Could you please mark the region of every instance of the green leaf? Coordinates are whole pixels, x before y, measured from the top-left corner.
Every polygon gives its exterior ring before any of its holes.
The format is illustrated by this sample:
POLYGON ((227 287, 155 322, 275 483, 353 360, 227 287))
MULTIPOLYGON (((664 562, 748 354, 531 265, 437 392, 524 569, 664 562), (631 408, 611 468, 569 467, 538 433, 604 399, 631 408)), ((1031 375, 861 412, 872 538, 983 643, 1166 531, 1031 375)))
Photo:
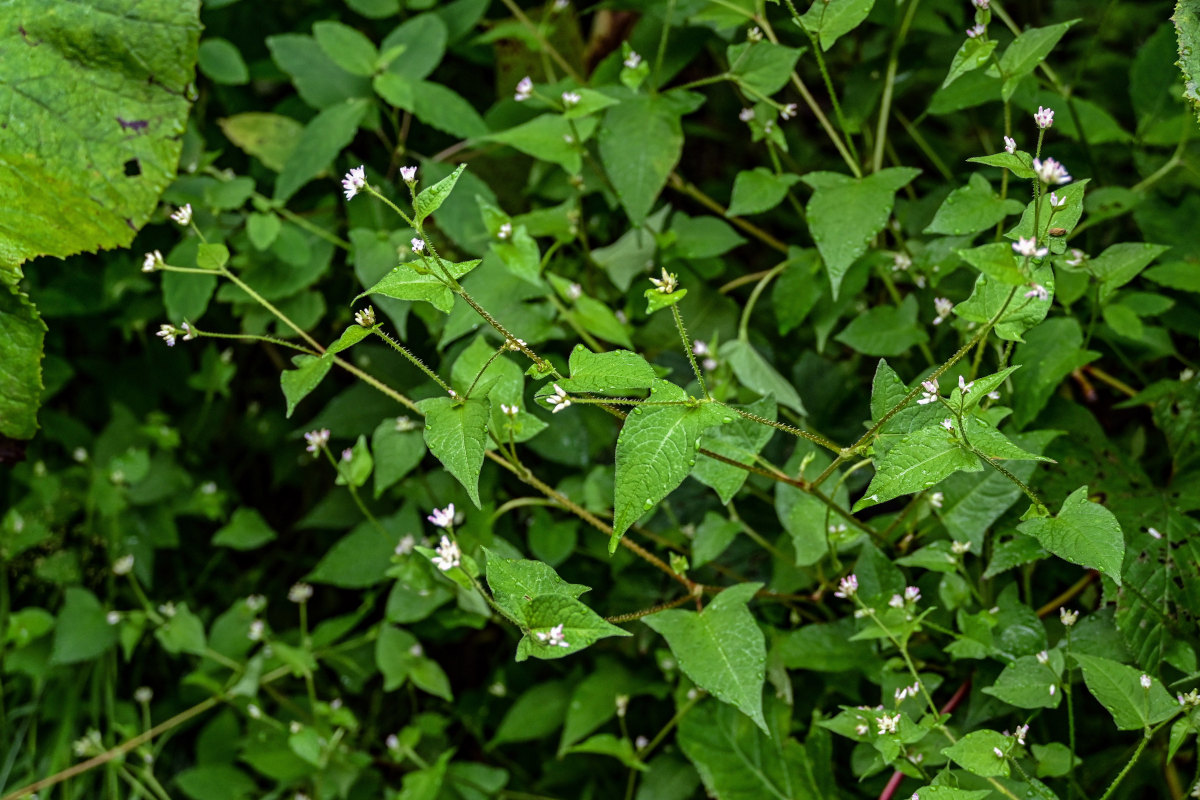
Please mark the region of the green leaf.
MULTIPOLYGON (((714 560, 720 556, 741 530, 741 524, 736 521, 727 519, 710 511, 706 513, 702 522, 696 529, 691 551, 691 566, 696 568, 714 560)), ((730 470, 742 473, 740 480, 744 482, 745 471, 730 467, 730 470)), ((701 461, 697 466, 697 470, 705 462, 701 461)), ((696 476, 695 469, 692 476, 696 476)))
POLYGON ((804 15, 800 17, 799 23, 810 33, 818 35, 822 49, 828 51, 837 39, 858 27, 867 17, 874 5, 875 0, 837 0, 836 2, 814 3, 804 15))
MULTIPOLYGON (((782 526, 791 539, 796 566, 812 566, 830 553, 830 539, 831 527, 836 532, 839 522, 831 515, 828 524, 825 517, 830 511, 819 498, 780 481, 775 488, 775 509, 782 526)), ((784 468, 786 474, 806 480, 813 480, 832 463, 832 457, 810 440, 797 440, 796 445, 784 468)), ((848 494, 845 484, 836 485, 832 498, 838 506, 844 508, 848 506, 848 494)))
POLYGON ((852 619, 845 618, 833 623, 807 624, 794 631, 783 634, 776 645, 779 657, 789 670, 799 670, 836 673, 866 671, 874 656, 874 646, 868 641, 851 641, 856 625, 852 619))
POLYGON ((328 358, 349 348, 360 342, 369 336, 373 328, 366 328, 356 324, 347 327, 339 337, 339 338, 329 345, 326 350, 325 357, 328 358))
MULTIPOLYGON (((711 430, 702 437, 700 447, 742 464, 749 465, 753 463, 774 432, 771 427, 737 415, 730 424, 711 430)), ((729 502, 745 482, 749 475, 747 471, 706 456, 699 459, 691 472, 691 476, 718 492, 723 504, 729 502)), ((742 407, 746 411, 766 419, 775 420, 777 415, 776 405, 772 397, 764 397, 752 404, 742 407)), ((700 549, 700 531, 697 531, 696 551, 700 549)), ((719 555, 719 551, 711 556, 708 560, 719 555)), ((735 532, 740 527, 735 525, 735 532)))
POLYGON ((351 99, 324 109, 306 125, 295 148, 288 157, 276 183, 274 196, 276 200, 285 201, 292 197, 297 190, 329 168, 341 151, 351 143, 369 107, 367 101, 360 99, 351 99))
POLYGON ((1046 652, 1047 664, 1040 663, 1036 656, 1023 656, 1008 664, 990 687, 984 687, 982 691, 1018 708, 1057 708, 1061 703, 1063 692, 1060 684, 1064 663, 1062 652, 1057 649, 1046 652))
POLYGON ((63 258, 80 252, 128 246, 154 210, 162 192, 175 176, 181 150, 200 31, 197 3, 179 0, 139 5, 136 15, 123 0, 92 0, 48 8, 36 0, 16 0, 5 5, 6 24, 0 34, 0 61, 7 65, 0 95, 5 121, 0 147, 0 196, 10 199, 0 207, 0 286, 14 284, 20 263, 43 254, 63 258), (127 177, 126 164, 132 161, 138 174, 127 177))
MULTIPOLYGON (((1064 228, 1069 236, 1082 216, 1084 196, 1091 179, 1084 179, 1056 188, 1055 193, 1066 206, 1052 215, 1043 210, 1039 218, 1037 237, 1040 242, 1046 242, 1050 227, 1064 228)), ((1019 237, 1030 237, 1034 235, 1034 221, 1036 204, 1032 201, 1026 204, 1019 223, 1004 234, 1007 238, 1015 240, 1019 237)))
POLYGON ((198 67, 207 77, 215 83, 227 85, 242 85, 249 81, 249 71, 237 47, 224 38, 207 38, 199 45, 198 56, 198 67))
POLYGON ((1069 317, 1056 317, 1046 321, 1031 330, 1026 336, 1026 341, 1016 348, 1013 361, 1024 367, 1012 377, 1014 392, 1014 424, 1023 427, 1036 417, 1060 383, 1075 370, 1099 357, 1099 352, 1083 349, 1083 333, 1078 321, 1069 317))
MULTIPOLYGON (((682 403, 678 405, 636 406, 626 419, 618 438, 616 449, 614 519, 609 548, 614 551, 620 537, 639 518, 664 498, 685 479, 693 466, 700 435, 708 428, 732 420, 732 414, 711 403, 701 403, 694 408, 682 403)), ((684 391, 671 384, 660 383, 651 390, 649 402, 679 402, 685 399, 684 391)))
POLYGON ((196 254, 196 262, 198 267, 202 269, 219 270, 228 262, 229 256, 228 248, 222 244, 206 244, 199 245, 196 254))
POLYGON ((278 238, 282 225, 280 218, 274 214, 252 213, 246 217, 246 233, 255 249, 261 251, 267 250, 278 238))
POLYGON ((726 705, 703 701, 679 720, 678 744, 701 777, 709 795, 724 800, 752 800, 831 797, 819 789, 814 774, 818 770, 801 744, 791 737, 790 707, 772 697, 766 706, 767 733, 760 730, 747 718, 726 705))
POLYGON ((982 274, 977 277, 973 292, 967 300, 954 306, 953 314, 969 322, 986 323, 1000 315, 994 329, 997 337, 1010 341, 1023 341, 1022 334, 1043 320, 1049 311, 1053 301, 1054 281, 1052 268, 1047 264, 1034 268, 1032 280, 1046 288, 1051 297, 1045 301, 1035 298, 1025 298, 1021 289, 982 274))
POLYGON ((540 160, 556 163, 571 175, 578 175, 582 168, 582 157, 580 147, 574 140, 577 131, 581 140, 586 140, 596 128, 595 119, 580 120, 573 123, 559 114, 547 113, 534 118, 520 125, 486 136, 487 140, 507 144, 517 150, 540 160))
POLYGON ((313 35, 318 45, 328 58, 341 68, 354 75, 371 76, 379 54, 373 43, 364 35, 353 28, 339 22, 328 20, 318 22, 313 25, 313 35))
POLYGON ((338 461, 338 476, 335 482, 336 485, 349 485, 357 488, 363 486, 369 478, 374 466, 374 461, 367 445, 365 435, 360 435, 350 452, 350 457, 347 461, 344 456, 338 461))
POLYGON ((524 692, 509 708, 502 719, 492 740, 487 745, 488 749, 507 743, 537 740, 546 737, 561 725, 566 711, 569 693, 566 684, 561 681, 541 681, 524 692))
POLYGON ((328 358, 301 354, 292 358, 296 369, 282 372, 280 376, 280 382, 287 404, 286 416, 290 418, 297 404, 317 387, 331 368, 333 362, 328 358))
POLYGON ((385 53, 403 47, 402 52, 387 64, 387 71, 413 81, 421 81, 430 75, 443 58, 448 38, 448 30, 445 22, 435 14, 420 14, 412 17, 394 29, 383 39, 380 50, 385 53))
POLYGON ((456 92, 438 83, 423 81, 419 81, 413 85, 413 104, 412 113, 422 122, 438 130, 463 139, 475 139, 487 136, 489 129, 486 123, 471 104, 456 92))
POLYGON ((1100 255, 1087 261, 1087 268, 1100 282, 1100 291, 1099 298, 1102 303, 1106 300, 1122 286, 1128 283, 1160 255, 1170 249, 1168 246, 1145 243, 1122 243, 1109 246, 1100 255))
POLYGON ((957 471, 978 471, 983 468, 978 458, 963 447, 955 436, 938 424, 917 430, 907 435, 892 447, 876 464, 876 473, 864 496, 854 505, 854 511, 904 495, 925 490, 957 471))
POLYGON ((1110 712, 1118 729, 1123 730, 1144 729, 1170 718, 1180 711, 1180 706, 1167 692, 1161 683, 1153 677, 1149 690, 1142 687, 1141 678, 1144 673, 1140 670, 1103 657, 1074 653, 1070 656, 1081 666, 1085 682, 1089 691, 1110 712))
POLYGON ((23 293, 7 290, 0 279, 0 435, 16 439, 32 439, 37 431, 37 413, 43 389, 41 364, 46 326, 34 306, 23 293))
MULTIPOLYGON (((1022 203, 1011 198, 1005 199, 996 194, 988 180, 976 172, 971 175, 967 185, 956 189, 948 195, 925 230, 926 233, 937 233, 957 236, 977 233, 994 227, 1008 215, 1020 213, 1024 207, 1022 203)), ((1012 250, 1007 244, 1008 252, 1011 260, 1012 250)))
POLYGON ((558 748, 560 756, 569 747, 587 736, 617 714, 616 698, 623 695, 628 697, 646 691, 620 662, 606 659, 598 664, 596 669, 583 678, 575 688, 568 708, 558 748))
MULTIPOLYGON (((404 300, 424 300, 444 313, 449 313, 453 307, 453 293, 441 280, 428 272, 422 261, 414 261, 397 266, 371 287, 354 299, 357 300, 369 294, 377 294, 392 298, 404 300)), ((455 279, 460 279, 480 264, 480 259, 463 262, 441 262, 455 279)))
POLYGON ((419 224, 436 211, 449 196, 462 173, 466 169, 466 164, 462 163, 449 176, 422 190, 416 197, 413 204, 415 221, 419 224))
POLYGON ((728 75, 752 96, 771 96, 784 87, 789 79, 797 61, 805 48, 792 48, 767 41, 736 43, 727 47, 726 54, 729 65, 728 75))
POLYGON ((375 463, 374 478, 374 493, 377 498, 387 489, 402 479, 420 463, 426 451, 422 434, 411 423, 389 418, 381 422, 372 434, 371 445, 375 463))
POLYGON ((712 216, 691 217, 678 213, 672 217, 669 230, 676 235, 674 248, 677 255, 684 259, 700 259, 718 257, 746 242, 731 226, 722 220, 712 216))
MULTIPOLYGON (((993 794, 990 789, 978 790, 967 790, 941 785, 939 786, 925 786, 915 792, 921 800, 985 800, 993 794)), ((1032 746, 1036 748, 1037 744, 1032 746)))
POLYGON ((979 730, 968 734, 951 746, 943 748, 941 752, 956 764, 970 772, 983 777, 1009 776, 1010 770, 1007 759, 996 755, 996 750, 1007 752, 1011 739, 994 730, 979 730))
POLYGON ((566 594, 555 593, 533 597, 525 609, 525 618, 528 628, 518 644, 516 661, 523 661, 530 657, 548 660, 562 658, 584 649, 599 639, 614 636, 626 637, 633 635, 625 630, 609 623, 581 602, 566 594), (549 638, 553 630, 561 632, 564 645, 550 644, 549 638))
POLYGON ((1000 73, 1005 77, 1000 94, 1004 102, 1009 101, 1023 78, 1028 75, 1041 63, 1067 31, 1077 20, 1071 20, 1052 26, 1028 29, 1020 33, 1006 49, 999 61, 1000 73))
POLYGON ((414 685, 426 692, 452 702, 453 697, 448 678, 437 663, 425 657, 418 639, 407 631, 390 625, 382 625, 375 646, 375 662, 384 678, 384 691, 390 692, 402 686, 407 681, 411 680, 414 685))
POLYGON ((718 355, 729 364, 738 380, 744 386, 763 396, 772 396, 781 404, 801 414, 806 413, 801 399, 795 389, 749 342, 737 338, 721 344, 718 355))
POLYGON ((975 37, 968 37, 963 41, 955 55, 948 73, 940 88, 947 87, 964 74, 980 68, 989 62, 992 54, 998 44, 997 40, 975 37))
POLYGON ((300 34, 283 34, 267 37, 266 42, 273 59, 280 69, 290 76, 302 100, 311 107, 321 109, 344 103, 350 98, 366 98, 371 96, 371 85, 366 78, 348 73, 332 61, 322 50, 313 37, 300 34))
POLYGON ((895 193, 914 179, 921 171, 915 168, 898 167, 884 169, 859 180, 833 172, 812 172, 802 177, 802 181, 815 190, 807 205, 807 211, 813 238, 825 263, 835 300, 843 279, 851 264, 865 252, 871 239, 882 230, 891 214, 895 193))
POLYGON ((687 289, 677 289, 673 292, 668 293, 664 293, 655 288, 650 288, 643 293, 647 300, 647 307, 646 314, 650 315, 664 308, 674 306, 687 295, 687 289))
POLYGON ((1026 451, 1017 445, 983 419, 969 416, 966 420, 966 434, 973 448, 980 453, 997 460, 1030 460, 1050 462, 1052 459, 1026 451))
POLYGON ((266 167, 276 172, 280 172, 295 149, 304 131, 303 123, 283 115, 261 112, 247 112, 220 119, 218 123, 226 137, 235 145, 246 153, 258 159, 266 167))
POLYGON ((1200 119, 1200 82, 1200 2, 1196 0, 1178 0, 1173 17, 1178 43, 1179 60, 1177 64, 1182 73, 1185 83, 1184 99, 1191 103, 1199 121, 1200 119))
POLYGON ((610 733, 602 733, 594 736, 581 743, 560 751, 560 755, 575 753, 583 753, 605 755, 609 755, 619 760, 626 766, 642 772, 648 771, 648 767, 635 756, 632 742, 627 738, 619 738, 615 735, 610 733))
POLYGON ((799 176, 789 173, 778 175, 763 167, 757 167, 751 170, 743 170, 737 174, 733 187, 731 201, 726 213, 730 216, 741 216, 765 212, 775 207, 785 198, 788 189, 799 180, 799 176))
POLYGON ((1005 152, 987 156, 971 157, 966 161, 999 167, 1007 169, 1020 179, 1033 179, 1037 175, 1032 166, 1032 156, 1024 151, 1017 151, 1012 154, 1005 152))
POLYGON ((634 352, 622 350, 599 353, 593 353, 582 345, 577 345, 571 352, 569 363, 569 378, 559 382, 565 391, 595 393, 621 396, 636 390, 650 388, 657 379, 653 369, 643 356, 634 352))
POLYGON ((204 627, 200 618, 190 611, 186 604, 180 604, 168 618, 166 622, 155 631, 155 637, 167 652, 174 654, 185 653, 196 655, 205 655, 207 645, 204 627))
POLYGON ((77 587, 68 587, 65 591, 65 598, 57 619, 50 661, 55 664, 71 664, 93 659, 105 652, 117 641, 117 628, 107 623, 105 610, 95 596, 88 590, 77 587))
POLYGON ((507 270, 515 276, 535 286, 543 286, 540 275, 541 269, 541 255, 536 241, 528 232, 524 225, 518 225, 512 232, 508 239, 492 242, 491 249, 502 262, 507 270))
POLYGON ((684 673, 699 686, 723 702, 731 704, 749 717, 765 732, 770 733, 763 715, 762 699, 766 654, 763 634, 746 605, 763 584, 750 582, 739 584, 723 591, 700 612, 670 610, 642 618, 643 622, 664 637, 684 673))
POLYGON ((250 508, 240 507, 233 512, 229 521, 213 535, 212 545, 232 548, 238 550, 253 550, 276 539, 277 535, 257 510, 250 508))
POLYGON ((210 763, 185 769, 174 776, 174 781, 185 795, 192 800, 242 800, 253 797, 257 794, 257 787, 253 779, 242 771, 227 763, 210 763))
POLYGON ((923 326, 917 323, 918 310, 916 296, 910 293, 899 306, 879 305, 853 318, 848 326, 834 338, 838 341, 865 355, 880 356, 894 356, 902 354, 914 345, 928 341, 928 335, 923 326))
POLYGON ((957 251, 963 260, 1000 284, 1010 287, 1017 287, 1026 285, 1029 279, 1021 270, 1014 252, 1010 244, 1006 242, 995 242, 969 249, 957 251))
POLYGON ((422 401, 418 404, 425 417, 424 438, 429 450, 464 487, 477 507, 482 508, 478 492, 478 482, 487 441, 488 403, 478 398, 459 400, 446 397, 437 397, 422 401))
POLYGON ((1104 507, 1087 499, 1087 486, 1082 486, 1066 498, 1057 516, 1028 519, 1018 526, 1018 530, 1037 539, 1045 549, 1065 560, 1101 572, 1120 586, 1122 581, 1122 565, 1125 553, 1125 541, 1121 527, 1113 513, 1104 507))
POLYGON ((506 611, 519 623, 528 626, 527 611, 533 598, 554 595, 575 599, 591 589, 584 585, 567 583, 548 565, 539 561, 501 558, 486 548, 487 560, 485 570, 486 578, 496 604, 506 611))
POLYGON ((342 588, 360 589, 375 585, 385 580, 399 536, 390 537, 369 521, 356 526, 329 549, 305 579, 314 583, 328 584, 342 588))
POLYGON ((632 224, 641 225, 649 213, 682 153, 683 139, 679 110, 662 95, 633 97, 607 109, 599 135, 600 160, 632 224))

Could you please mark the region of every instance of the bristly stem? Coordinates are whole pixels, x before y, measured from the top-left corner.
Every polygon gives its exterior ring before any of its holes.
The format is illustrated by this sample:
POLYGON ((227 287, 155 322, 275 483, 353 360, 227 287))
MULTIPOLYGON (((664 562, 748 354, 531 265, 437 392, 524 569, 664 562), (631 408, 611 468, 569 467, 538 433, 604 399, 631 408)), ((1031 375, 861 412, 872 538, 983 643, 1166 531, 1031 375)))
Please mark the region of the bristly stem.
POLYGON ((684 350, 703 394, 705 399, 711 399, 701 370, 694 353, 692 345, 676 303, 671 306, 676 327, 681 339, 684 350))
POLYGON ((435 372, 424 364, 419 358, 382 331, 379 327, 375 327, 372 331, 413 364, 451 396, 455 394, 449 385, 435 372))

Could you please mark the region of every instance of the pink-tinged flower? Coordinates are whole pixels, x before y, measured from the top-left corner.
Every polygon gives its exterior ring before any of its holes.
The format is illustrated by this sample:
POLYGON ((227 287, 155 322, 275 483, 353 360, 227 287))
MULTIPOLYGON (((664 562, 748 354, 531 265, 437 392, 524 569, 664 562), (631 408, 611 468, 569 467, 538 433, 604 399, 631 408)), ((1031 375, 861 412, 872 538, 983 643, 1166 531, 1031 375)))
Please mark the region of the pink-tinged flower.
POLYGON ((961 374, 958 378, 958 387, 962 395, 965 397, 974 386, 974 381, 968 382, 967 383, 961 374))
POLYGON ((921 593, 918 587, 914 586, 907 586, 904 592, 904 598, 906 602, 915 603, 919 601, 921 597, 921 593))
POLYGON ((430 559, 441 571, 447 571, 460 565, 461 561, 461 552, 456 542, 451 541, 447 536, 443 535, 436 550, 437 555, 430 559))
POLYGON ((1052 158, 1048 158, 1043 161, 1035 158, 1032 163, 1033 168, 1041 182, 1047 184, 1064 184, 1073 180, 1061 163, 1052 158))
POLYGON ((566 648, 570 646, 565 640, 563 629, 563 624, 558 624, 550 629, 548 633, 538 632, 534 633, 538 639, 550 646, 554 646, 566 648))
POLYGON ((709 354, 709 347, 705 341, 696 339, 693 343, 692 352, 695 356, 705 356, 709 354))
POLYGON ((1029 291, 1024 294, 1025 298, 1034 298, 1040 301, 1047 301, 1049 298, 1049 292, 1044 286, 1034 283, 1029 291))
POLYGON ((420 238, 413 238, 410 243, 412 249, 414 253, 418 253, 422 252, 425 248, 425 241, 420 238))
POLYGON ((344 177, 342 181, 343 188, 347 202, 353 198, 356 194, 366 186, 365 171, 364 167, 360 165, 359 167, 351 169, 344 177))
POLYGON ((1027 724, 1016 727, 1014 735, 1018 744, 1023 745, 1025 744, 1025 739, 1028 733, 1029 725, 1027 724))
POLYGON ((1057 210, 1063 209, 1067 203, 1066 197, 1059 197, 1056 193, 1052 192, 1049 196, 1049 201, 1052 209, 1057 210))
POLYGON ((410 184, 415 182, 418 167, 414 166, 405 166, 400 168, 400 173, 402 180, 406 183, 410 184))
POLYGON ((987 10, 990 4, 990 0, 972 0, 975 7, 981 10, 987 10))
POLYGON ((898 712, 895 716, 884 715, 876 720, 878 731, 880 735, 896 733, 901 716, 898 712))
POLYGON ((853 573, 841 579, 838 586, 838 590, 834 592, 835 597, 844 598, 852 598, 857 592, 859 584, 856 575, 853 573))
POLYGON ((581 95, 575 92, 568 91, 562 93, 561 97, 564 107, 569 108, 578 105, 581 100, 581 95))
POLYGON ((1035 123, 1042 129, 1048 129, 1053 125, 1054 113, 1052 109, 1039 106, 1038 112, 1034 115, 1035 123))
POLYGON ((976 38, 986 34, 986 27, 981 24, 977 24, 966 31, 966 35, 970 38, 976 38))
POLYGON ((187 226, 191 221, 193 212, 190 203, 183 206, 170 215, 170 218, 182 226, 187 226))
POLYGON ((455 507, 452 502, 444 509, 434 509, 427 518, 434 526, 441 528, 449 528, 454 524, 455 512, 455 507))
POLYGON ((1016 151, 1016 144, 1015 139, 1004 135, 1004 140, 1005 144, 1004 148, 1007 153, 1012 154, 1016 151))
POLYGON ((330 430, 326 428, 307 432, 303 435, 307 443, 306 451, 315 455, 322 448, 328 443, 330 436, 330 430))
POLYGON ((1037 246, 1037 240, 1032 237, 1021 237, 1018 241, 1012 245, 1014 251, 1018 254, 1027 257, 1034 257, 1041 258, 1048 254, 1048 248, 1037 246))
POLYGON ((1068 266, 1077 267, 1081 265, 1086 257, 1086 254, 1081 250, 1077 248, 1073 248, 1069 251, 1070 257, 1063 262, 1068 266))
POLYGON ((795 117, 798 112, 798 107, 796 103, 789 103, 782 108, 780 112, 782 119, 787 120, 795 117))
POLYGON ((160 251, 156 250, 145 254, 142 267, 142 272, 153 272, 162 268, 165 264, 164 259, 160 251))
POLYGON ((530 77, 526 76, 518 82, 514 98, 518 102, 524 102, 532 97, 533 87, 533 83, 530 77))
POLYGON ((923 393, 921 398, 917 401, 920 406, 938 401, 939 391, 939 385, 937 379, 934 379, 923 381, 921 385, 923 393))

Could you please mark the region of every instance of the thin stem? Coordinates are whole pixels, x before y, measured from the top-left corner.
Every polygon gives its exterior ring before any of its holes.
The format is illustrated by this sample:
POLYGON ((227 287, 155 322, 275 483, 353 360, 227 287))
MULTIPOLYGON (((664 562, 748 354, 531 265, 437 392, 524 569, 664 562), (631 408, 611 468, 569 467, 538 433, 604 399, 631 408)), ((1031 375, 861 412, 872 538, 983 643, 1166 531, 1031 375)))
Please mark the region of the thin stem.
POLYGON ((616 624, 633 621, 659 612, 675 608, 692 600, 694 595, 690 594, 686 594, 671 601, 638 611, 613 616, 605 617, 605 621, 616 624))
POLYGON ((407 359, 451 396, 454 396, 454 392, 448 384, 435 372, 424 364, 419 358, 382 331, 378 326, 371 330, 407 359))
POLYGON ((668 179, 668 186, 673 189, 692 198, 711 211, 719 215, 735 226, 767 245, 782 253, 787 254, 789 249, 787 244, 742 218, 736 216, 730 217, 725 208, 697 187, 686 181, 677 173, 672 172, 668 179))
POLYGON ((571 77, 577 82, 581 84, 587 81, 577 72, 549 42, 541 30, 530 20, 513 0, 502 0, 502 2, 513 15, 536 39, 543 50, 547 54, 571 77))
POLYGON ((742 417, 777 429, 794 436, 811 441, 836 453, 841 452, 842 448, 820 435, 805 431, 785 423, 771 420, 737 407, 721 403, 722 407, 727 408, 742 417))
POLYGON ((887 138, 887 128, 890 115, 895 81, 899 58, 899 52, 911 24, 920 0, 908 0, 908 7, 891 47, 885 78, 876 133, 875 146, 872 163, 872 171, 877 172, 882 170, 884 149, 887 138))
POLYGON ((311 350, 294 343, 274 337, 264 335, 219 333, 199 330, 189 323, 190 328, 197 338, 212 338, 236 340, 261 341, 296 350, 309 355, 318 355, 311 350))
POLYGON ((240 288, 253 299, 299 335, 303 339, 316 351, 323 354, 326 350, 316 340, 273 305, 227 268, 221 267, 219 272, 240 288))
POLYGON ((675 0, 669 0, 663 22, 663 26, 657 50, 655 62, 653 70, 652 91, 656 91, 656 87, 661 83, 661 71, 666 52, 670 29, 675 8, 675 0))
POLYGON ((680 335, 682 345, 705 399, 710 400, 709 392, 701 370, 694 353, 692 345, 676 303, 671 306, 676 327, 680 335))
POLYGON ((786 268, 788 261, 784 261, 765 273, 755 286, 742 311, 738 332, 738 338, 744 342, 748 342, 748 327, 750 318, 754 308, 762 293, 770 282, 786 268))

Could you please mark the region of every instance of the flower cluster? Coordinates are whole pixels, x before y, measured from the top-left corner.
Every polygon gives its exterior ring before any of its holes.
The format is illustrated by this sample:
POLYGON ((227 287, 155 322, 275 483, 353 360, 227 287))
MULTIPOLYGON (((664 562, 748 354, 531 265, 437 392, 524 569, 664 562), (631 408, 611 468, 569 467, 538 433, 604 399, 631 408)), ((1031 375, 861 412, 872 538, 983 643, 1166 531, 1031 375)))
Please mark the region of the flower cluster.
POLYGON ((344 177, 342 181, 343 190, 347 201, 351 199, 361 190, 366 187, 365 168, 361 166, 351 169, 344 177))
POLYGON ((436 550, 436 555, 431 558, 432 563, 442 571, 447 571, 460 565, 461 561, 461 552, 456 542, 443 535, 436 550))
POLYGON ((561 623, 551 628, 549 632, 536 632, 535 634, 538 639, 550 646, 554 646, 566 648, 570 646, 565 640, 563 629, 564 625, 561 623))

